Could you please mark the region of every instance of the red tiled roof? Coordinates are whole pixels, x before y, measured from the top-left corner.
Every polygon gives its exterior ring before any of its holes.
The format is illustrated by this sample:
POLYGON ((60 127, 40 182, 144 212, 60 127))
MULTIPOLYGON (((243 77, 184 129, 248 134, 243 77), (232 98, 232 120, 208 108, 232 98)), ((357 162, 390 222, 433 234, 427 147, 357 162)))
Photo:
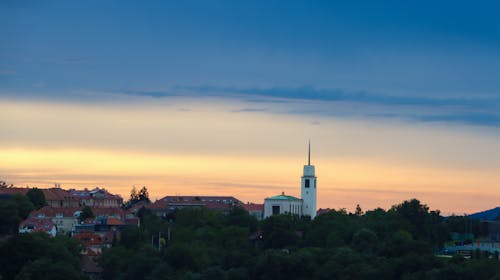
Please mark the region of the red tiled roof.
POLYGON ((247 204, 242 205, 244 209, 246 209, 248 211, 259 211, 263 212, 264 210, 264 204, 247 203, 247 204))
POLYGON ((169 204, 168 202, 162 200, 158 200, 152 204, 146 205, 145 204, 145 208, 150 209, 161 209, 168 208, 169 204))
POLYGON ((28 191, 31 188, 27 188, 10 187, 6 188, 0 188, 0 194, 6 194, 11 195, 20 194, 25 195, 28 191))
POLYGON ((241 201, 231 196, 166 196, 163 198, 159 200, 170 202, 206 202, 225 203, 241 203, 241 201))
POLYGON ((207 209, 220 210, 228 210, 234 205, 230 204, 218 203, 211 202, 209 202, 204 205, 207 209))
POLYGON ((80 211, 81 211, 82 207, 77 207, 59 208, 55 208, 50 206, 46 206, 38 210, 36 210, 30 213, 31 218, 32 217, 37 217, 40 215, 42 215, 48 218, 52 218, 56 217, 57 214, 62 214, 63 217, 74 217, 75 212, 80 211))
POLYGON ((113 217, 108 217, 107 220, 107 225, 124 225, 124 222, 120 221, 120 220, 113 217))
POLYGON ((41 218, 27 218, 27 219, 21 222, 19 226, 19 228, 32 227, 32 231, 43 231, 47 232, 51 231, 54 226, 55 226, 53 222, 49 219, 41 218))
MULTIPOLYGON (((61 214, 65 217, 74 217, 75 212, 82 211, 83 207, 56 208, 49 206, 44 207, 34 211, 30 213, 30 217, 37 217, 42 214, 44 217, 51 218, 55 218, 57 214, 61 214)), ((91 207, 92 213, 96 216, 110 216, 117 217, 122 220, 124 219, 124 211, 120 208, 107 208, 91 207)))
POLYGON ((50 188, 48 189, 40 189, 43 193, 47 201, 52 200, 61 201, 59 200, 64 200, 68 198, 70 198, 69 192, 65 190, 60 188, 50 188))
MULTIPOLYGON (((69 194, 65 190, 58 188, 54 188, 46 189, 40 188, 40 189, 43 193, 46 200, 63 200, 66 198, 64 197, 69 197, 69 194)), ((13 187, 11 188, 0 188, 0 193, 5 194, 21 194, 25 195, 30 189, 29 187, 23 188, 13 187)))

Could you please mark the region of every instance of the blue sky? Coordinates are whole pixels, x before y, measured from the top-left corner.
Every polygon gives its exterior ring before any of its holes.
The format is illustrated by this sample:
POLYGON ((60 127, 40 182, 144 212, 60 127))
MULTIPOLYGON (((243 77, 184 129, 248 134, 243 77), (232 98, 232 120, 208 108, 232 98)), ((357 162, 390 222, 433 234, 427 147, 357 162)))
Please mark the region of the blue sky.
MULTIPOLYGON (((389 105, 399 112, 409 105, 419 106, 425 112, 439 106, 443 116, 429 114, 402 116, 414 120, 456 122, 479 125, 500 125, 500 62, 500 19, 496 13, 500 7, 495 1, 466 2, 462 1, 269 1, 150 1, 146 2, 124 1, 87 1, 78 3, 67 1, 2 1, 1 6, 0 95, 16 97, 86 100, 81 91, 122 93, 139 92, 153 93, 153 97, 188 94, 178 89, 190 88, 192 94, 213 94, 216 88, 218 95, 229 96, 251 95, 333 101, 345 100, 362 104, 389 105)), ((385 116, 401 116, 386 111, 385 116)))
POLYGON ((487 206, 497 206, 500 160, 500 5, 495 1, 83 1, 6 1, 0 1, 0 153, 10 159, 0 163, 0 179, 17 184, 51 185, 55 180, 69 187, 105 185, 125 196, 132 184, 148 183, 159 196, 175 193, 180 186, 194 194, 202 188, 218 194, 241 194, 243 200, 258 202, 264 197, 285 191, 294 195, 308 138, 314 143, 315 159, 322 184, 321 207, 388 206, 416 195, 448 212, 481 210, 487 206))

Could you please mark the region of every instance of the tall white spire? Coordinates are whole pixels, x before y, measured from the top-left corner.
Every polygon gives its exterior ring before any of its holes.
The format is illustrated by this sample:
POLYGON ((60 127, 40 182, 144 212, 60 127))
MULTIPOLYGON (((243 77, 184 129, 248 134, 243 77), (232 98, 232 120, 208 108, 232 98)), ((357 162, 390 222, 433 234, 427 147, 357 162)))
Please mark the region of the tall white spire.
POLYGON ((308 165, 312 165, 310 163, 310 139, 308 142, 308 165))
POLYGON ((303 174, 301 181, 301 197, 303 202, 302 209, 302 215, 309 216, 313 219, 316 215, 316 194, 317 192, 316 185, 315 166, 311 165, 310 152, 310 139, 308 142, 308 160, 307 165, 304 165, 303 174))

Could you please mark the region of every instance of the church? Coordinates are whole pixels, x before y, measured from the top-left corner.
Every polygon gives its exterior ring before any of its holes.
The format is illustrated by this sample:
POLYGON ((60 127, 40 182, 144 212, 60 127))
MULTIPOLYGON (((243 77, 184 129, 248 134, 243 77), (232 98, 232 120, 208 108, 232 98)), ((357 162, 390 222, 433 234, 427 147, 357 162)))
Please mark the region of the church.
POLYGON ((289 213, 288 214, 303 216, 310 216, 312 220, 316 216, 317 178, 315 175, 315 169, 314 165, 311 165, 310 156, 310 142, 308 148, 308 163, 303 168, 303 175, 301 178, 301 198, 285 195, 284 192, 282 194, 266 198, 264 201, 264 218, 274 215, 289 213))

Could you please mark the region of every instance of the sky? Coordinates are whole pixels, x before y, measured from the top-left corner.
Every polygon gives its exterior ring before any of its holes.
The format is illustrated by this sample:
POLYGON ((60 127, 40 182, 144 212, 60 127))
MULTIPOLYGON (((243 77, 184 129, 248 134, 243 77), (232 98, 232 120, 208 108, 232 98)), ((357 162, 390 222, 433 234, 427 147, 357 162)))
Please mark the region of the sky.
POLYGON ((153 199, 169 195, 232 195, 245 202, 263 203, 263 198, 284 192, 299 197, 302 167, 307 161, 307 142, 311 140, 311 153, 318 177, 318 207, 353 210, 358 203, 365 210, 381 207, 386 208, 413 197, 446 214, 470 213, 499 206, 500 194, 500 18, 496 15, 500 5, 494 1, 205 1, 7 1, 0 4, 0 180, 22 186, 50 187, 57 182, 65 188, 104 187, 127 198, 132 187, 146 185, 153 199))

